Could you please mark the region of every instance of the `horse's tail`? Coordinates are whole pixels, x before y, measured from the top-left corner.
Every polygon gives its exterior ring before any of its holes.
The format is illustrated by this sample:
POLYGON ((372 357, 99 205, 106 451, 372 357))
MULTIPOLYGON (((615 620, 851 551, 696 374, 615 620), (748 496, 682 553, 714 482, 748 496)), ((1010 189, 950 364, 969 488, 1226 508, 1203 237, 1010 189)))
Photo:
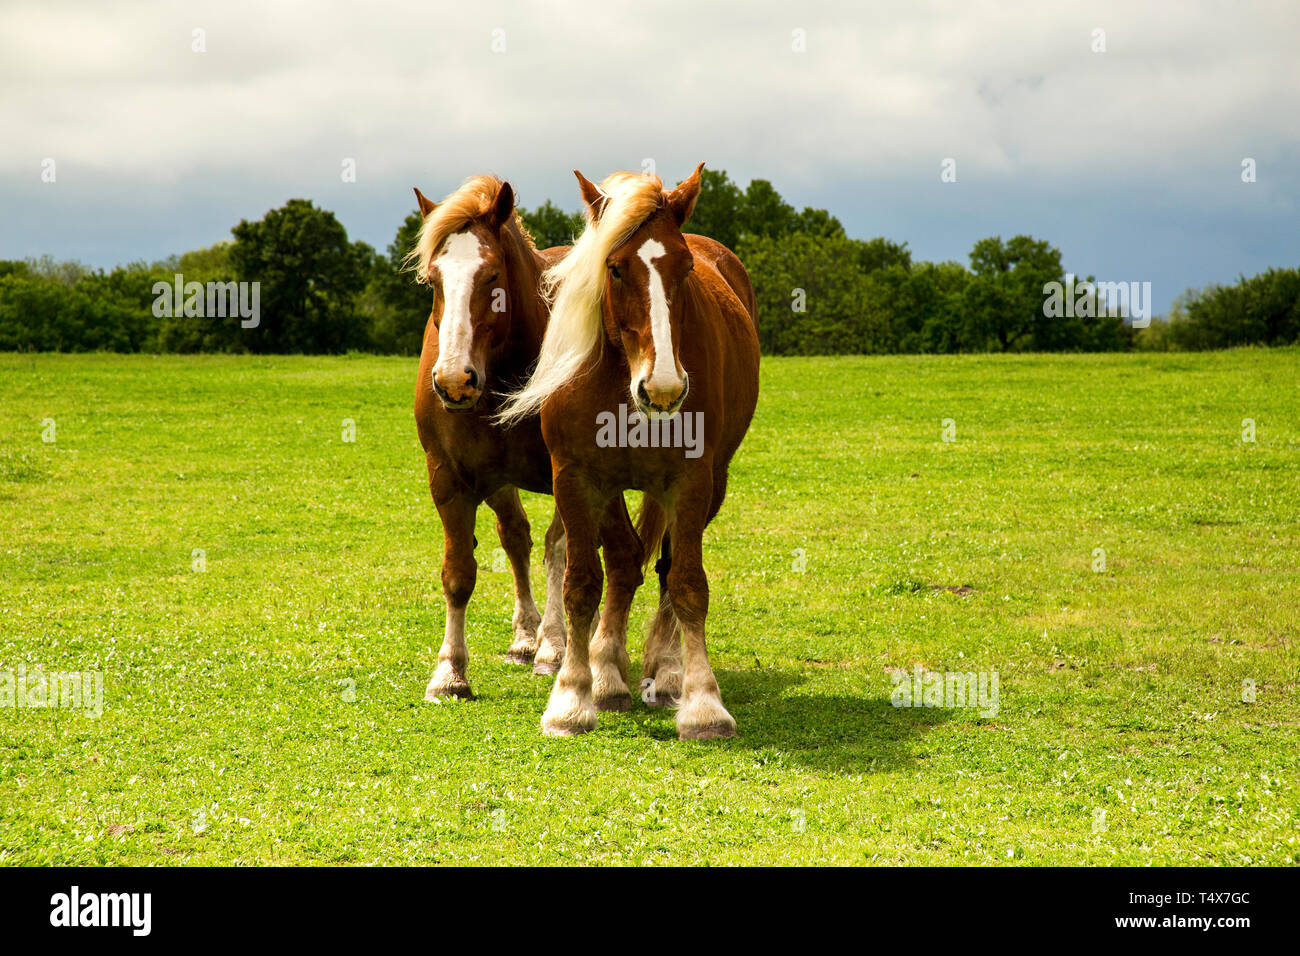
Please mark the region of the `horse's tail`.
POLYGON ((643 573, 658 560, 661 545, 667 529, 667 514, 661 505, 651 495, 643 493, 641 505, 636 522, 636 531, 643 547, 642 569, 643 573))

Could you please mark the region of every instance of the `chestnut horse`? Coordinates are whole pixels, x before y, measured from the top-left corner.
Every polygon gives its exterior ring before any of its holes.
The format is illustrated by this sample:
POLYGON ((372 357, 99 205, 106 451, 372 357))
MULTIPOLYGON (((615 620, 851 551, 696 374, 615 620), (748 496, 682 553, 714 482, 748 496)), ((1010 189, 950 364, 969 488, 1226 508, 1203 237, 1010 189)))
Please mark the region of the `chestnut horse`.
POLYGON ((636 567, 663 542, 664 559, 657 565, 664 594, 647 642, 643 670, 654 691, 650 699, 681 697, 675 721, 681 739, 734 736, 736 723, 723 704, 704 641, 709 588, 702 561, 702 532, 723 503, 729 465, 751 422, 758 396, 759 354, 754 293, 746 270, 733 253, 712 239, 681 233, 699 195, 701 166, 669 194, 658 177, 617 172, 597 187, 575 170, 588 211, 588 226, 569 254, 547 272, 553 309, 536 368, 525 387, 511 396, 499 418, 516 422, 540 408, 542 432, 551 456, 554 495, 568 540, 564 598, 569 628, 566 655, 542 719, 543 733, 563 736, 593 730, 598 709, 618 709, 629 697, 626 643, 605 620, 626 616, 628 566, 636 567), (627 489, 641 489, 647 496, 637 534, 596 517, 627 489), (602 593, 597 529, 611 583, 599 634, 591 641, 592 621, 602 593), (679 628, 685 652, 683 668, 678 647, 679 628))
POLYGON ((517 489, 551 493, 550 463, 537 418, 519 420, 509 428, 493 422, 502 393, 524 381, 537 356, 549 312, 539 286, 544 268, 562 259, 567 246, 538 253, 515 211, 512 187, 491 176, 474 177, 437 205, 415 190, 423 222, 416 246, 407 257, 419 281, 433 287, 433 302, 423 341, 414 406, 419 439, 425 451, 429 485, 444 528, 443 592, 446 604, 445 636, 424 698, 473 697, 467 678, 468 653, 465 641, 465 613, 476 579, 474 527, 478 505, 485 500, 498 517, 497 531, 514 578, 513 640, 506 659, 527 665, 537 656, 539 670, 553 674, 563 655, 565 636, 560 592, 565 548, 558 514, 546 536, 548 587, 545 618, 539 614, 532 595, 529 573, 532 540, 517 489))

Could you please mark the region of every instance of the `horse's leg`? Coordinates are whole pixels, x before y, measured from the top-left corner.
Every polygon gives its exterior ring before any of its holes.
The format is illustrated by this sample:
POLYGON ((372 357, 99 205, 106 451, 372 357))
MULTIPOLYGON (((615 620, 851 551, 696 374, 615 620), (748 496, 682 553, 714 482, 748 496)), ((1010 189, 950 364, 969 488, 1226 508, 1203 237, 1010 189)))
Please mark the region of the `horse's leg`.
POLYGON ((632 709, 632 698, 628 685, 627 620, 633 596, 643 580, 641 569, 643 549, 627 511, 623 497, 620 492, 611 498, 603 514, 600 533, 607 581, 607 592, 596 635, 591 644, 593 693, 596 709, 604 711, 624 711, 632 709))
POLYGON ((426 689, 425 700, 447 697, 472 698, 472 693, 467 678, 468 653, 465 641, 465 617, 466 607, 474 588, 476 573, 474 526, 477 502, 471 495, 456 492, 436 502, 444 530, 444 557, 442 569, 442 581, 446 607, 446 622, 444 639, 438 655, 438 665, 426 689))
POLYGON ((563 662, 554 683, 542 721, 543 732, 548 735, 569 735, 590 731, 595 727, 597 714, 592 695, 592 677, 589 662, 589 642, 602 587, 602 575, 598 545, 598 530, 592 496, 585 483, 571 471, 560 471, 554 483, 554 495, 563 519, 566 536, 566 569, 564 579, 564 600, 569 628, 569 634, 563 662))
POLYGON ((546 569, 547 587, 545 606, 540 631, 540 642, 534 661, 534 674, 545 675, 557 673, 563 660, 566 641, 563 589, 566 546, 564 527, 557 507, 551 524, 546 533, 545 540, 544 565, 546 569))
POLYGON ((707 470, 702 469, 690 476, 696 480, 678 496, 674 529, 672 564, 667 580, 672 606, 682 627, 684 650, 684 671, 681 704, 677 712, 676 725, 681 739, 704 739, 735 736, 735 721, 723 705, 716 679, 708 659, 705 637, 705 622, 708 606, 708 585, 702 562, 702 538, 710 510, 712 478, 707 470))
POLYGON ((530 562, 532 543, 529 524, 515 487, 506 487, 488 497, 486 502, 498 516, 497 532, 511 567, 514 591, 514 608, 512 620, 513 641, 506 655, 507 662, 530 666, 538 645, 538 628, 541 618, 533 597, 530 579, 530 562))
POLYGON ((643 699, 651 706, 674 706, 681 696, 682 680, 681 629, 670 599, 667 579, 671 567, 672 539, 670 530, 664 534, 660 558, 655 567, 659 581, 659 602, 647 636, 643 653, 642 682, 651 681, 651 692, 643 694, 643 699))

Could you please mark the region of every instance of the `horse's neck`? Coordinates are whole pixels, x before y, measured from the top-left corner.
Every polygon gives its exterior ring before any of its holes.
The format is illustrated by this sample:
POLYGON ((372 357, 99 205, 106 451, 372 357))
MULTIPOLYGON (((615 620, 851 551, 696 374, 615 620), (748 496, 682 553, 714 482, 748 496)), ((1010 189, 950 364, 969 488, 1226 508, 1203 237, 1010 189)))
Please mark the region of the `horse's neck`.
POLYGON ((540 280, 544 262, 535 250, 521 242, 510 254, 513 261, 507 262, 507 272, 511 284, 510 299, 512 311, 509 342, 507 348, 527 366, 535 362, 545 332, 547 308, 540 289, 540 280))

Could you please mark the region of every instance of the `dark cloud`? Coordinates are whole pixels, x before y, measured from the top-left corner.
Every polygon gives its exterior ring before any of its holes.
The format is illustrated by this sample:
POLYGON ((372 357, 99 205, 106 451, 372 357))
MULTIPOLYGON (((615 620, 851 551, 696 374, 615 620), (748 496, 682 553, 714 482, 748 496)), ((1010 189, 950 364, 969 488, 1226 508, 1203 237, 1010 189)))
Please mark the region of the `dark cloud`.
POLYGON ((1063 9, 1043 4, 800 3, 752 5, 609 3, 84 3, 10 2, 0 12, 0 201, 5 211, 0 257, 48 253, 104 264, 159 256, 223 239, 231 225, 299 195, 336 210, 353 235, 384 247, 410 206, 412 184, 439 195, 473 172, 494 171, 511 179, 527 205, 550 198, 575 209, 574 166, 595 177, 651 159, 666 180, 677 180, 701 159, 741 180, 769 177, 794 203, 829 207, 854 234, 907 240, 920 257, 962 258, 977 237, 1027 231, 1055 242, 1076 272, 1154 281, 1158 307, 1186 287, 1300 259, 1295 229, 1300 96, 1293 63, 1298 9, 1286 4, 1087 3, 1063 9), (1258 183, 1240 182, 1242 158, 1257 159, 1258 183), (940 162, 956 159, 958 183, 940 183, 940 162), (44 158, 57 161, 57 183, 39 181, 44 158), (344 159, 356 160, 357 183, 339 179, 344 159), (1093 52, 1096 29, 1105 30, 1105 53, 1093 52), (207 52, 192 51, 197 29, 207 52))

